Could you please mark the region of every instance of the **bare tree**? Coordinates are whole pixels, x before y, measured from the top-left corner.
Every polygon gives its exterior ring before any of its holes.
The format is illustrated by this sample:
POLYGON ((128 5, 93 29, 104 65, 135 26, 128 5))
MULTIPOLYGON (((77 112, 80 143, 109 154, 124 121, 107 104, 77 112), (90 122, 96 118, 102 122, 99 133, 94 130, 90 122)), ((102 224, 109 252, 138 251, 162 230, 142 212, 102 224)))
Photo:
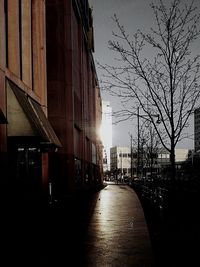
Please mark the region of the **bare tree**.
POLYGON ((169 151, 172 173, 172 179, 175 179, 175 148, 177 144, 183 137, 183 131, 188 125, 188 121, 196 106, 200 97, 199 82, 199 78, 200 56, 192 54, 192 46, 195 40, 199 37, 200 33, 198 26, 200 16, 199 15, 193 1, 188 5, 183 6, 181 0, 173 0, 168 6, 164 4, 164 1, 160 0, 159 5, 151 4, 155 19, 156 24, 155 28, 151 28, 150 34, 146 34, 139 30, 132 36, 128 34, 115 14, 113 19, 117 27, 117 32, 113 33, 113 40, 109 41, 109 48, 116 53, 117 65, 103 65, 99 63, 99 67, 106 71, 103 76, 102 87, 107 90, 111 94, 121 98, 122 108, 117 114, 122 121, 131 118, 136 115, 136 107, 139 106, 144 114, 147 115, 160 139, 162 145, 169 151), (154 119, 155 114, 159 114, 161 122, 158 126, 154 119), (167 139, 160 133, 164 129, 167 139), (147 47, 152 49, 147 51, 147 47))

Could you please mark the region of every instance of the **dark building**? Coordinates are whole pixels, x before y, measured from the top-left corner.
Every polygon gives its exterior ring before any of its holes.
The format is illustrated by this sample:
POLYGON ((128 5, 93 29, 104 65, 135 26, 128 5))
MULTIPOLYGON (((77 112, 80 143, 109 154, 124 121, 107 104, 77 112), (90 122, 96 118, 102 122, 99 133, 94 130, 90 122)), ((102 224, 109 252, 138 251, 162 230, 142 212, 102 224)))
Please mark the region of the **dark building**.
POLYGON ((19 198, 24 197, 31 199, 39 199, 48 196, 48 149, 62 146, 47 118, 46 61, 45 15, 45 5, 44 1, 18 1, 6 0, 0 2, 0 88, 0 99, 1 117, 3 117, 3 123, 0 127, 0 134, 1 174, 1 184, 6 185, 12 195, 19 198))
POLYGON ((26 0, 22 1, 0 0, 0 156, 1 188, 3 192, 5 186, 19 197, 23 197, 31 199, 49 198, 49 187, 59 193, 73 192, 80 185, 87 184, 91 186, 100 183, 101 179, 100 167, 101 163, 96 161, 100 142, 97 133, 97 115, 96 100, 98 85, 92 54, 93 47, 92 28, 92 16, 87 1, 58 1, 26 0))
POLYGON ((200 108, 199 108, 195 110, 194 115, 194 144, 195 152, 200 152, 200 108))
POLYGON ((96 91, 99 91, 97 78, 92 53, 94 51, 93 36, 92 14, 87 1, 63 0, 58 1, 48 0, 46 9, 47 33, 47 77, 48 99, 48 116, 62 143, 62 148, 57 152, 56 157, 52 159, 52 185, 56 192, 61 192, 65 194, 66 190, 70 192, 94 187, 102 182, 101 167, 97 161, 98 155, 102 152, 98 149, 100 143, 97 132, 100 122, 98 119, 98 101, 101 101, 96 91))

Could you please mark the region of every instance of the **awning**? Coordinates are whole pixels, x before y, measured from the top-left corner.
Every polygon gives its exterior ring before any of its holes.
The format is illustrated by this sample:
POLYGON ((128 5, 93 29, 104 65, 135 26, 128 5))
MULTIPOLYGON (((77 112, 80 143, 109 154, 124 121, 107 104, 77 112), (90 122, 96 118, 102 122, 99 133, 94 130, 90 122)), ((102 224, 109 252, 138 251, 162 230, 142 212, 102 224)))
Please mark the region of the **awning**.
POLYGON ((0 124, 7 124, 8 123, 6 117, 5 117, 3 112, 0 107, 0 124))
POLYGON ((41 140, 40 144, 48 146, 49 145, 53 145, 57 147, 61 147, 62 146, 59 140, 43 110, 41 106, 16 86, 13 84, 10 86, 23 110, 29 121, 32 127, 37 134, 37 136, 41 136, 41 140))

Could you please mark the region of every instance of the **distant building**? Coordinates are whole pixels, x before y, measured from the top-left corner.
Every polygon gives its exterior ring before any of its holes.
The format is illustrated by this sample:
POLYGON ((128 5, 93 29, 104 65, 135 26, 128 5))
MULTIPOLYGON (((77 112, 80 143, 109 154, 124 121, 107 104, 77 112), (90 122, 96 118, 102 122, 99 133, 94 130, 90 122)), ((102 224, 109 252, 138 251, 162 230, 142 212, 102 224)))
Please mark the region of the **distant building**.
POLYGON ((194 115, 194 146, 195 152, 200 151, 200 108, 199 108, 195 110, 194 115))
POLYGON ((110 149, 112 146, 112 108, 109 101, 102 101, 102 124, 101 131, 103 147, 103 162, 104 162, 103 166, 104 172, 108 170, 109 172, 110 168, 110 149))
POLYGON ((131 173, 131 151, 130 147, 119 147, 115 146, 110 149, 110 153, 111 159, 110 157, 111 163, 111 170, 114 174, 117 170, 119 174, 130 175, 131 173))
POLYGON ((185 161, 188 157, 189 149, 175 149, 175 159, 176 163, 185 161))
MULTIPOLYGON (((110 149, 111 157, 111 172, 116 173, 116 172, 120 174, 125 174, 129 176, 135 176, 138 174, 137 157, 137 149, 135 148, 134 147, 131 154, 131 148, 129 147, 119 147, 115 146, 110 149)), ((170 165, 170 156, 169 152, 165 149, 164 148, 160 148, 159 150, 158 148, 158 153, 154 155, 153 159, 150 161, 147 153, 145 153, 145 148, 142 155, 140 155, 140 175, 145 176, 150 172, 154 172, 158 173, 164 168, 170 165)), ((189 150, 187 149, 175 149, 175 155, 176 163, 179 164, 186 160, 188 158, 188 154, 189 150)))
MULTIPOLYGON (((111 171, 115 173, 118 169, 118 173, 122 173, 127 175, 130 176, 137 176, 138 174, 138 169, 136 168, 140 168, 141 174, 142 175, 144 175, 143 171, 145 170, 145 173, 148 173, 150 168, 150 163, 148 159, 144 148, 143 155, 140 155, 140 166, 137 165, 137 149, 135 148, 132 149, 132 153, 130 147, 117 147, 117 146, 111 148, 111 171)), ((151 167, 152 171, 156 171, 156 173, 161 166, 165 166, 169 164, 169 152, 168 152, 164 149, 159 149, 159 153, 153 158, 151 167)))
POLYGON ((164 148, 160 148, 158 153, 157 160, 158 164, 164 167, 165 166, 169 164, 170 162, 170 155, 168 151, 164 148))

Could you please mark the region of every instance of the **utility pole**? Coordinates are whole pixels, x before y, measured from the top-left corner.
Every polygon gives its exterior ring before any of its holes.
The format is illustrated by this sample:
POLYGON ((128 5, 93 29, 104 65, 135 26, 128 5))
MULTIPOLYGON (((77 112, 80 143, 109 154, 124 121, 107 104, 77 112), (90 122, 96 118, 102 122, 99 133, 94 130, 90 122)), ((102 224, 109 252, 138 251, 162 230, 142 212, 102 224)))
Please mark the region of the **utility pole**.
POLYGON ((123 152, 121 150, 121 176, 122 178, 123 170, 123 152))
POLYGON ((131 145, 131 181, 133 178, 133 138, 131 133, 130 137, 131 145))
POLYGON ((139 129, 140 131, 139 127, 140 129, 139 122, 139 105, 137 108, 137 126, 138 130, 137 128, 138 134, 137 132, 138 137, 137 152, 137 176, 139 179, 139 175, 140 161, 140 136, 139 129))

